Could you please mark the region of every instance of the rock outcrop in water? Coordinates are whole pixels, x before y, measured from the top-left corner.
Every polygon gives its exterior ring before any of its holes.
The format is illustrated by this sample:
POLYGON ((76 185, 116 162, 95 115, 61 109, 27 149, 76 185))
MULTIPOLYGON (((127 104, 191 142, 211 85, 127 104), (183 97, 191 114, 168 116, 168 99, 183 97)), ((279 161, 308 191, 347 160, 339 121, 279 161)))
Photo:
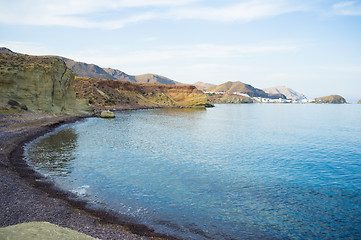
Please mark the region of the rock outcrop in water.
POLYGON ((10 53, 0 54, 0 108, 17 107, 34 112, 60 113, 75 114, 81 114, 82 111, 91 110, 85 105, 76 100, 73 85, 74 73, 68 69, 63 61, 54 57, 41 57, 10 53))
POLYGON ((102 111, 100 115, 101 118, 115 118, 115 114, 112 112, 108 110, 104 110, 106 111, 102 111))
POLYGON ((358 102, 358 104, 361 104, 361 98, 358 102))
POLYGON ((323 97, 315 98, 315 103, 321 103, 338 104, 343 104, 347 103, 345 99, 342 96, 338 95, 332 95, 323 97))
POLYGON ((119 106, 128 106, 163 107, 205 107, 207 102, 207 97, 203 92, 190 85, 179 86, 162 84, 142 83, 133 83, 124 81, 99 79, 80 77, 75 77, 74 87, 76 92, 77 98, 87 99, 89 103, 95 106, 103 106, 110 107, 115 109, 119 106))

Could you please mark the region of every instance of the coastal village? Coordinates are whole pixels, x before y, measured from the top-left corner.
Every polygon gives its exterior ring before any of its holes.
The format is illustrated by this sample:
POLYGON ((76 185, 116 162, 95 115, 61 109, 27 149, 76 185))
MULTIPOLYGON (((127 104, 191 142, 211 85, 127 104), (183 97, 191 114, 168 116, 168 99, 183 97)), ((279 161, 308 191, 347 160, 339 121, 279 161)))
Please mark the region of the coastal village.
POLYGON ((231 104, 254 103, 286 103, 288 104, 293 103, 297 104, 320 103, 346 103, 346 100, 341 96, 337 95, 333 95, 315 98, 316 99, 308 99, 305 95, 286 86, 276 86, 264 89, 260 89, 239 81, 232 82, 231 80, 222 84, 218 85, 200 82, 194 84, 198 89, 202 90, 204 94, 206 94, 209 102, 213 104, 231 104))
MULTIPOLYGON (((239 92, 232 92, 231 95, 243 96, 241 97, 243 97, 252 99, 254 103, 290 103, 299 104, 318 103, 322 103, 322 101, 321 99, 315 100, 317 99, 308 99, 304 97, 305 98, 293 99, 277 98, 277 99, 261 97, 250 97, 248 94, 239 92)), ((207 92, 206 90, 205 94, 210 95, 216 95, 223 96, 224 94, 228 94, 225 92, 207 92)))

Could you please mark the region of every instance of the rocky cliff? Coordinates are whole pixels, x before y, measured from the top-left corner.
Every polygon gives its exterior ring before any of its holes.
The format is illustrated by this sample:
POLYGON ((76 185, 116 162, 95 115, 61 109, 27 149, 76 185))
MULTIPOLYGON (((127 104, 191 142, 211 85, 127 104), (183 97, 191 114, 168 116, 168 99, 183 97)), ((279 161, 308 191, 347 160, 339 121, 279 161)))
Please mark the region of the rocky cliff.
POLYGON ((35 112, 60 113, 77 114, 84 110, 88 110, 85 105, 79 104, 76 100, 73 87, 74 73, 68 69, 63 61, 54 57, 43 57, 24 55, 10 53, 0 54, 0 108, 4 108, 20 106, 23 110, 27 110, 35 112))
POLYGON ((338 95, 332 95, 323 97, 315 98, 315 103, 325 103, 338 104, 342 104, 346 103, 346 101, 342 96, 338 95))
POLYGON ((358 102, 358 104, 361 104, 361 98, 358 102))
POLYGON ((128 106, 163 107, 202 107, 206 106, 207 98, 203 92, 190 85, 179 86, 162 84, 146 83, 134 83, 125 81, 100 79, 80 77, 75 78, 74 86, 77 98, 86 99, 92 106, 103 106, 116 109, 120 106, 128 106))

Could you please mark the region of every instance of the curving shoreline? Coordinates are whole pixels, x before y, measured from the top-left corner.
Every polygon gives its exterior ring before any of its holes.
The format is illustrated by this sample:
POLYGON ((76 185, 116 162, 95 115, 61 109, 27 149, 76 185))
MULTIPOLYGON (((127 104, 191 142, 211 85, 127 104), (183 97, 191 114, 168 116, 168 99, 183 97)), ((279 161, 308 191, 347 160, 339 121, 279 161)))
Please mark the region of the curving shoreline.
POLYGON ((26 222, 48 222, 72 229, 96 238, 105 239, 149 239, 154 237, 164 239, 178 239, 174 237, 164 234, 155 233, 154 230, 144 225, 133 222, 129 217, 120 215, 113 212, 91 208, 85 201, 77 200, 74 194, 67 192, 57 188, 52 184, 48 182, 39 174, 29 167, 23 158, 23 145, 28 142, 53 130, 57 127, 63 124, 79 121, 83 118, 66 115, 36 114, 27 113, 25 114, 16 114, 0 115, 0 227, 4 227, 26 222))

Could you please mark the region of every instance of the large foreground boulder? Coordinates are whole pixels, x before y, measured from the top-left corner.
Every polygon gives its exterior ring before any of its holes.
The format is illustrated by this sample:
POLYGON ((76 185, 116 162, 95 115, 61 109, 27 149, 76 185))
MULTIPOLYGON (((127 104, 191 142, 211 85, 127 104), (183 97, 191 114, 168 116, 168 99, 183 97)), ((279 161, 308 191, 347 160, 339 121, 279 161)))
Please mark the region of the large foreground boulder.
POLYGON ((27 223, 24 223, 2 228, 0 228, 0 239, 18 240, 19 239, 34 239, 43 240, 47 239, 58 240, 66 239, 91 240, 95 240, 96 238, 91 237, 79 232, 66 228, 61 227, 47 222, 31 222, 27 223))

